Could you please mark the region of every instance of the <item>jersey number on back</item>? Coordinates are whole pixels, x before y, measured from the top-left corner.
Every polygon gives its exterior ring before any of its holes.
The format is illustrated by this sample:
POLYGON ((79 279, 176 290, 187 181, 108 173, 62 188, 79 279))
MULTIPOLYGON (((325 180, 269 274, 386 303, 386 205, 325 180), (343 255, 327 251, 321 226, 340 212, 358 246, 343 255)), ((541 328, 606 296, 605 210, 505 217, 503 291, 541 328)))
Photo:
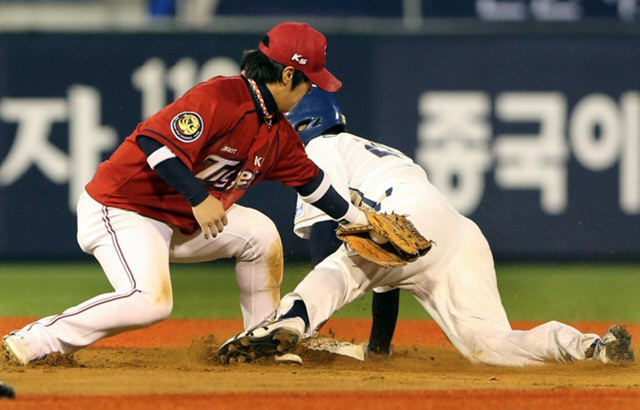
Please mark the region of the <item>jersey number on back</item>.
POLYGON ((369 141, 365 144, 365 148, 370 152, 379 157, 392 156, 400 158, 408 158, 403 153, 395 149, 380 143, 376 143, 369 141))

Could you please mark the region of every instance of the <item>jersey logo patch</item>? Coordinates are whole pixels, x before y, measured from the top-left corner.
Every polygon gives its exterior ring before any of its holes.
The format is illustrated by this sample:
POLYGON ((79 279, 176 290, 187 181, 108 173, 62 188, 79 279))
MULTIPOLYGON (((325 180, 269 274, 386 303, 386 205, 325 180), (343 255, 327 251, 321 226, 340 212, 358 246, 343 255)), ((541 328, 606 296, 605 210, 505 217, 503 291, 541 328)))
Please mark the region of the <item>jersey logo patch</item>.
POLYGON ((300 201, 298 201, 296 208, 294 219, 294 220, 298 220, 300 218, 304 215, 304 203, 300 201))
POLYGON ((203 121, 199 114, 195 112, 182 112, 174 117, 171 123, 171 129, 175 137, 184 142, 189 143, 193 142, 199 138, 203 131, 203 121))

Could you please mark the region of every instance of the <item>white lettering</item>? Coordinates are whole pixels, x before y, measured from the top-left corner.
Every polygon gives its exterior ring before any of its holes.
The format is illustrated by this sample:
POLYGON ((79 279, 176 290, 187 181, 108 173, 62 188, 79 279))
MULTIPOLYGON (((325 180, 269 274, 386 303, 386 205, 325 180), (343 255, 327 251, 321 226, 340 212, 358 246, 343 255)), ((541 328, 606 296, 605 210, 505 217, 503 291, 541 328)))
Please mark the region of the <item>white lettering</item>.
POLYGON ((157 112, 168 104, 168 90, 173 94, 173 99, 177 99, 195 85, 216 76, 223 75, 227 76, 240 74, 240 69, 238 63, 231 59, 224 57, 216 57, 206 61, 199 69, 197 62, 191 58, 183 58, 177 61, 172 67, 168 68, 164 61, 159 58, 150 58, 133 72, 131 81, 134 88, 141 92, 142 97, 141 118, 145 119, 157 112))
POLYGON ((76 202, 86 183, 90 180, 102 158, 102 153, 112 149, 117 143, 116 133, 111 127, 101 126, 101 95, 95 88, 76 85, 69 88, 67 100, 60 98, 35 98, 31 99, 5 98, 0 101, 0 118, 4 121, 17 123, 17 130, 14 142, 5 160, 0 167, 0 185, 8 186, 14 183, 34 165, 50 180, 58 184, 69 182, 69 206, 71 211, 75 212, 76 202), (68 142, 68 155, 50 141, 54 122, 68 122, 69 127, 68 142))
POLYGON ((12 184, 28 171, 33 164, 47 177, 54 182, 60 184, 68 180, 69 176, 69 166, 66 154, 48 140, 54 122, 62 122, 67 120, 67 105, 65 99, 33 99, 5 98, 0 103, 0 118, 7 122, 16 122, 18 126, 15 140, 4 162, 0 168, 0 184, 7 186, 12 184))
MULTIPOLYGON (((583 10, 579 0, 476 0, 476 12, 480 18, 487 20, 522 21, 530 18, 543 21, 572 21, 579 20, 582 16, 583 10)), ((618 0, 621 1, 636 1, 634 0, 618 0)))
POLYGON ((249 184, 253 181, 254 177, 253 173, 245 170, 240 173, 239 174, 234 183, 234 186, 238 188, 247 188, 249 184))
POLYGON ((621 100, 621 104, 623 123, 623 133, 624 135, 619 168, 620 189, 619 198, 622 210, 629 214, 640 214, 640 93, 636 92, 627 92, 622 95, 621 100))
POLYGON ((103 160, 102 153, 111 151, 117 144, 117 133, 111 126, 101 126, 101 99, 99 91, 91 87, 75 85, 70 88, 68 93, 69 107, 69 151, 71 159, 70 164, 71 168, 69 194, 69 204, 71 209, 75 209, 78 198, 83 191, 85 186, 92 178, 98 166, 103 160))
POLYGON ((601 171, 611 167, 616 163, 621 151, 623 137, 621 120, 617 104, 612 98, 602 94, 593 94, 584 98, 577 103, 571 115, 569 130, 569 137, 573 152, 580 163, 590 170, 601 171))
POLYGON ((600 172, 613 168, 617 163, 619 172, 619 200, 621 210, 628 214, 640 214, 640 92, 630 91, 622 94, 619 104, 613 97, 599 93, 590 94, 578 100, 573 109, 569 112, 564 94, 557 92, 502 92, 495 97, 495 115, 499 129, 536 130, 518 133, 500 131, 496 133, 491 147, 490 97, 484 93, 459 91, 455 92, 426 92, 419 99, 419 110, 421 117, 418 134, 417 162, 423 165, 432 181, 454 204, 463 213, 471 213, 477 208, 484 194, 485 176, 493 159, 495 163, 494 175, 496 186, 505 189, 531 189, 540 191, 540 208, 548 214, 559 214, 565 211, 569 202, 568 173, 569 147, 580 165, 591 171, 600 172))
POLYGON ((140 91, 142 99, 141 118, 145 119, 162 109, 167 103, 165 82, 166 72, 166 68, 164 62, 158 58, 151 58, 133 72, 131 81, 134 88, 140 91))
POLYGON ((480 18, 488 20, 525 20, 527 17, 527 4, 521 0, 510 1, 488 0, 476 0, 476 11, 480 18))
POLYGON ((308 61, 309 60, 305 58, 301 55, 296 53, 295 52, 291 58, 292 61, 296 61, 300 64, 302 65, 306 65, 308 61))
POLYGON ((416 159, 427 171, 431 180, 452 202, 459 211, 467 214, 473 212, 481 202, 484 191, 484 183, 485 173, 491 165, 491 157, 488 145, 491 135, 491 125, 489 120, 490 108, 490 99, 485 93, 473 92, 427 92, 420 97, 419 106, 421 121, 418 131, 419 144, 416 153, 416 159))
POLYGON ((507 134, 497 135, 494 147, 496 158, 495 178, 498 186, 510 189, 539 189, 541 193, 540 201, 542 209, 551 214, 558 214, 564 211, 567 205, 567 175, 566 164, 568 153, 564 136, 566 105, 565 97, 559 93, 517 93, 505 92, 496 97, 496 112, 499 119, 509 122, 534 122, 540 125, 538 134, 507 134))
POLYGON ((579 20, 582 16, 582 9, 579 0, 531 0, 530 8, 532 16, 537 20, 546 21, 574 21, 579 20))
POLYGON ((205 161, 206 166, 203 170, 196 174, 196 177, 202 180, 209 181, 215 181, 222 176, 222 171, 226 168, 234 168, 241 162, 236 160, 229 160, 225 158, 212 154, 207 157, 205 161))
POLYGON ((197 80, 199 68, 195 60, 191 58, 182 58, 176 62, 174 66, 169 69, 167 75, 167 85, 173 92, 175 100, 176 99, 182 96, 198 82, 197 80))
POLYGON ((221 150, 221 151, 226 152, 233 154, 237 153, 238 150, 225 145, 221 150))

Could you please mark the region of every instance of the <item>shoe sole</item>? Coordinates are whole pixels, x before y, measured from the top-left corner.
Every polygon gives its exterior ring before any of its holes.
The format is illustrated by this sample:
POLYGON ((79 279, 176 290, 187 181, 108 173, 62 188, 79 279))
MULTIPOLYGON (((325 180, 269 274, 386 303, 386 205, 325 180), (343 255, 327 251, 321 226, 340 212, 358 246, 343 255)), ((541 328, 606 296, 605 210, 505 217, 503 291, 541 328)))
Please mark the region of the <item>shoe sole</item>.
POLYGON ((230 364, 248 362, 261 357, 278 355, 290 351, 297 345, 300 340, 300 335, 290 329, 280 328, 262 337, 243 336, 233 340, 222 346, 219 352, 221 362, 230 364))
POLYGON ((4 350, 6 359, 10 362, 21 366, 26 366, 26 363, 23 363, 18 357, 15 352, 15 351, 7 341, 6 337, 4 340, 3 338, 2 346, 4 350))
POLYGON ((610 328, 609 332, 617 339, 613 342, 607 355, 612 362, 634 362, 634 354, 630 347, 631 343, 631 336, 625 326, 617 326, 610 328))

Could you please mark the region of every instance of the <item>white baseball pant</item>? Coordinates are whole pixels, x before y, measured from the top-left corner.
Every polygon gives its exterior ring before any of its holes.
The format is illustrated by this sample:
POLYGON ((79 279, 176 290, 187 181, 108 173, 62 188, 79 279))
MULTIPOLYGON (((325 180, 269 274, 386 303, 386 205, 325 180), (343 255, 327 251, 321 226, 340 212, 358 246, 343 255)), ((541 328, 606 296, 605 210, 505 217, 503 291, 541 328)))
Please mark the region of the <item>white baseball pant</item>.
POLYGON ((472 362, 506 366, 519 366, 553 362, 568 362, 585 359, 585 352, 599 336, 592 334, 583 334, 573 327, 554 321, 546 323, 528 331, 512 330, 501 302, 491 250, 484 236, 475 223, 459 214, 449 206, 444 198, 423 193, 419 184, 408 184, 394 188, 393 194, 382 202, 382 212, 394 211, 406 215, 427 238, 435 240, 436 246, 425 256, 401 268, 383 268, 348 252, 344 246, 319 264, 292 292, 282 299, 278 312, 287 312, 296 299, 302 299, 306 304, 310 319, 310 328, 307 337, 336 311, 374 288, 385 286, 404 289, 413 294, 429 314, 438 324, 455 347, 472 362))
POLYGON ((226 258, 236 258, 236 276, 245 328, 250 328, 259 323, 276 309, 280 296, 279 291, 283 274, 283 250, 278 231, 270 219, 258 211, 235 204, 227 210, 228 224, 216 238, 207 240, 200 232, 191 236, 185 236, 176 229, 164 223, 127 210, 104 206, 84 192, 78 202, 78 242, 84 251, 95 256, 115 291, 97 296, 58 315, 43 318, 22 328, 18 333, 29 341, 35 359, 53 352, 70 353, 92 344, 101 339, 129 330, 146 327, 170 316, 173 304, 173 298, 169 262, 186 263, 210 261, 226 258))

